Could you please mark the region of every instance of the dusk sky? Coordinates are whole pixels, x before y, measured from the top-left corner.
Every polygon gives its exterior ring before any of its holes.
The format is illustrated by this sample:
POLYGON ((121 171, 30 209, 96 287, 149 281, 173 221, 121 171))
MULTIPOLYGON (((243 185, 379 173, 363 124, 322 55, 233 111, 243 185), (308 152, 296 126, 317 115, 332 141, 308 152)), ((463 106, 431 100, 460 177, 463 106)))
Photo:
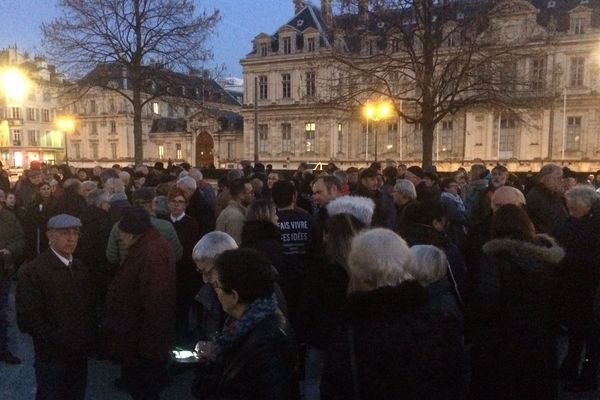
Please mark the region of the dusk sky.
MULTIPOLYGON (((217 7, 221 12, 222 18, 210 43, 214 53, 214 64, 225 64, 228 76, 242 77, 242 70, 239 62, 251 49, 251 41, 259 32, 273 33, 283 24, 293 17, 293 0, 196 0, 198 10, 204 9, 210 11, 217 7)), ((0 49, 16 44, 20 50, 27 50, 31 53, 43 53, 41 46, 41 33, 39 27, 42 22, 51 20, 57 16, 56 0, 0 0, 0 13, 2 20, 0 27, 0 49)))

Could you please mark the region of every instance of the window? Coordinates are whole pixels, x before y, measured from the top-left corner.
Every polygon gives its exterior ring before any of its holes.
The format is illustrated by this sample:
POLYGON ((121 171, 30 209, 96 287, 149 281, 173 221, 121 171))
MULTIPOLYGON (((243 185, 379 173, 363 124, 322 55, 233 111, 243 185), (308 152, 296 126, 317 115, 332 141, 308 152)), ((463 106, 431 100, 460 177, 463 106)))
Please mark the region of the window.
POLYGON ((315 72, 307 72, 306 75, 306 95, 310 97, 312 97, 316 95, 316 83, 315 72))
POLYGON ((442 121, 442 128, 440 133, 439 142, 440 140, 439 146, 439 150, 443 151, 443 152, 452 150, 453 123, 450 119, 449 121, 442 121))
POLYGON ((21 119, 21 109, 18 107, 11 107, 11 118, 16 119, 21 119))
POLYGON ((27 116, 27 120, 30 121, 35 121, 35 109, 33 108, 27 108, 26 112, 27 116))
POLYGON ((152 113, 157 115, 160 114, 160 110, 159 103, 157 102, 152 102, 152 113))
POLYGON ((316 42, 314 37, 311 37, 307 39, 307 51, 310 52, 314 52, 316 48, 316 42))
POLYGON ((91 153, 91 157, 93 160, 97 160, 99 158, 98 155, 98 142, 91 142, 90 145, 91 153))
POLYGON ((397 38, 393 38, 390 43, 391 51, 394 53, 396 53, 400 51, 400 40, 397 38))
POLYGON ((291 152, 291 124, 287 123, 283 123, 282 125, 281 123, 282 146, 282 152, 291 152))
POLYGON ((577 34, 584 34, 585 32, 585 19, 581 17, 577 18, 575 18, 573 19, 574 27, 574 33, 577 34))
POLYGON ((22 142, 22 134, 20 129, 13 129, 12 132, 13 145, 16 146, 21 146, 22 142))
POLYGON ((546 68, 546 57, 536 58, 532 60, 531 69, 531 83, 533 91, 540 91, 544 90, 545 86, 546 68))
POLYGON ((45 122, 49 122, 50 120, 50 110, 47 109, 43 109, 42 112, 42 121, 45 122))
POLYGON ((516 119, 504 119, 503 117, 500 121, 500 140, 499 157, 502 159, 507 159, 513 157, 517 124, 516 119))
POLYGON ((338 123, 337 125, 338 147, 338 151, 341 151, 342 147, 343 149, 344 137, 343 127, 342 123, 338 123))
POLYGON ((365 51, 366 55, 372 55, 374 54, 374 50, 375 44, 373 39, 367 39, 366 43, 365 44, 365 51))
POLYGON ((227 157, 228 161, 231 160, 233 160, 235 157, 235 143, 233 142, 228 142, 227 145, 227 157))
POLYGON ((110 133, 112 134, 116 134, 117 132, 117 126, 116 121, 112 120, 114 121, 110 121, 110 133))
POLYGON ((571 60, 570 81, 570 85, 574 87, 579 87, 583 86, 584 69, 585 63, 585 57, 572 57, 571 60))
POLYGON ((412 152, 416 154, 421 154, 422 152, 423 145, 422 136, 422 127, 420 123, 415 123, 414 126, 412 136, 412 152))
POLYGON ((566 145, 565 150, 570 151, 575 151, 579 150, 580 146, 580 142, 582 127, 582 117, 568 117, 567 120, 566 145))
POLYGON ((109 111, 112 113, 116 112, 116 108, 114 99, 110 99, 109 102, 109 111))
POLYGON ((398 122, 393 122, 395 123, 389 123, 387 126, 387 139, 386 148, 391 149, 397 142, 398 126, 398 122))
POLYGON ((72 145, 74 152, 74 158, 76 159, 80 159, 81 157, 81 147, 79 143, 75 143, 72 145))
POLYGON ((168 104, 167 109, 168 107, 168 116, 170 117, 174 117, 175 115, 175 110, 172 104, 168 104))
POLYGON ((291 54, 291 39, 290 37, 287 37, 283 38, 283 54, 291 54))
POLYGON ((459 43, 460 37, 458 32, 452 32, 448 34, 447 41, 447 46, 450 47, 455 47, 459 45, 459 43))
POLYGON ((262 75, 258 77, 259 95, 259 99, 263 100, 268 98, 268 82, 267 77, 268 76, 262 75))
POLYGON ((98 134, 97 123, 96 121, 92 121, 91 123, 90 121, 90 135, 96 135, 98 134))
POLYGON ((176 143, 176 159, 180 160, 183 159, 182 154, 182 147, 181 143, 176 143))
POLYGON ((264 57, 268 55, 268 48, 267 43, 261 43, 260 46, 260 54, 263 58, 264 57))
POLYGON ((258 127, 259 139, 259 152, 266 152, 268 147, 267 145, 268 137, 268 125, 264 124, 260 124, 258 127))
POLYGON ((97 105, 95 100, 90 100, 90 112, 91 114, 95 114, 97 111, 97 105))
POLYGON ((158 144, 158 157, 159 159, 163 159, 164 157, 164 145, 160 144, 159 146, 158 144))
POLYGON ((112 142, 110 143, 111 153, 111 157, 113 160, 117 159, 118 155, 117 148, 117 144, 116 142, 112 142))
POLYGON ((289 74, 282 74, 282 97, 285 98, 290 98, 291 96, 291 75, 289 74))
POLYGON ((312 152, 316 151, 316 124, 313 122, 307 122, 309 123, 305 123, 305 151, 308 152, 312 152))
POLYGON ((29 141, 29 145, 34 146, 38 146, 39 144, 39 130, 28 130, 29 141))

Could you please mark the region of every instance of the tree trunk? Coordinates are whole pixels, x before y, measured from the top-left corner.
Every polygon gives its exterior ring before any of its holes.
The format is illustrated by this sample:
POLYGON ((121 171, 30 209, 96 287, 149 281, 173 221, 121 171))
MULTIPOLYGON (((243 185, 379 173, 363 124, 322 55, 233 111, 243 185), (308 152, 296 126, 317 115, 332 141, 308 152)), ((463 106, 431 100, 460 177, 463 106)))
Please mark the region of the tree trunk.
POLYGON ((433 121, 433 115, 428 116, 424 113, 422 121, 422 142, 423 146, 422 151, 422 166, 424 169, 429 168, 433 165, 433 147, 434 137, 435 125, 433 121))
POLYGON ((133 85, 133 121, 134 151, 134 159, 136 165, 143 163, 144 157, 143 153, 142 128, 142 112, 141 95, 141 91, 139 83, 133 85))

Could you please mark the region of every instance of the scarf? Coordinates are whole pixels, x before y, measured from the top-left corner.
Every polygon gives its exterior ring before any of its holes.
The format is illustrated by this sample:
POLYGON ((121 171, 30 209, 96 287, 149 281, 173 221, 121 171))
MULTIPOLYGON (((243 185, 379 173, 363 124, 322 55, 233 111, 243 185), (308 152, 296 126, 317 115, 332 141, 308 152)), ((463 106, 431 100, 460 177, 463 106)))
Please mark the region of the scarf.
POLYGON ((462 199, 459 195, 455 195, 451 193, 447 192, 442 192, 441 194, 441 198, 446 199, 447 199, 456 205, 456 206, 460 211, 465 212, 465 206, 462 199))
POLYGON ((251 330, 263 320, 275 312, 278 306, 278 303, 274 295, 268 298, 261 298, 257 299, 251 303, 240 319, 236 319, 230 316, 226 320, 222 332, 215 338, 215 356, 218 360, 225 353, 243 340, 251 330))

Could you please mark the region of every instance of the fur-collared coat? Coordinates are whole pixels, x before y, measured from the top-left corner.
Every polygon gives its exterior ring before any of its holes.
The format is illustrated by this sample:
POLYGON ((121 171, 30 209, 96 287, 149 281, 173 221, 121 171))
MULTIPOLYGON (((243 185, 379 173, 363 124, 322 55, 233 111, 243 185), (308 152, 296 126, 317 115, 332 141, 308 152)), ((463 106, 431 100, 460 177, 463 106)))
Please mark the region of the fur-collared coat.
POLYGON ((556 349, 552 329, 555 319, 552 301, 556 287, 558 265, 566 253, 550 236, 539 235, 532 241, 523 241, 505 238, 491 240, 484 245, 482 263, 470 310, 472 333, 472 393, 474 399, 555 399, 557 395, 556 362, 556 349))

